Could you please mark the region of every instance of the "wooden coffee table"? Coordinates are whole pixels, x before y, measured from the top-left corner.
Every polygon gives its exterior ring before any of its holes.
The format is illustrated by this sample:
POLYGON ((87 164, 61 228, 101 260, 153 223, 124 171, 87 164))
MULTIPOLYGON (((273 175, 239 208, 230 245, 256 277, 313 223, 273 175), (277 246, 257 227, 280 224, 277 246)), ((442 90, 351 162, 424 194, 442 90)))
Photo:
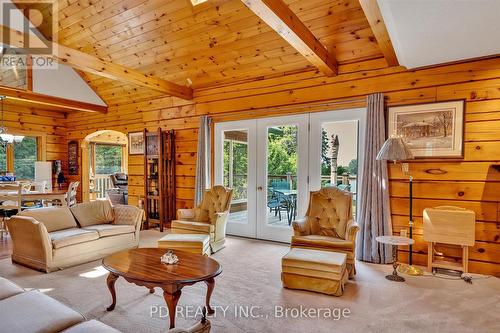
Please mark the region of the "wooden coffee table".
POLYGON ((106 310, 111 311, 115 308, 116 302, 115 281, 121 276, 127 281, 131 283, 149 288, 150 293, 154 293, 154 287, 162 288, 164 298, 167 304, 169 310, 170 324, 170 328, 175 328, 175 310, 181 295, 181 289, 185 286, 204 281, 207 285, 206 302, 207 313, 212 314, 215 312, 210 306, 210 298, 215 286, 215 277, 222 273, 222 268, 218 262, 206 256, 179 251, 175 252, 179 259, 179 263, 172 265, 168 265, 161 262, 160 257, 168 250, 156 248, 138 248, 119 252, 104 258, 102 261, 103 266, 110 272, 107 278, 107 284, 112 297, 112 303, 106 310))

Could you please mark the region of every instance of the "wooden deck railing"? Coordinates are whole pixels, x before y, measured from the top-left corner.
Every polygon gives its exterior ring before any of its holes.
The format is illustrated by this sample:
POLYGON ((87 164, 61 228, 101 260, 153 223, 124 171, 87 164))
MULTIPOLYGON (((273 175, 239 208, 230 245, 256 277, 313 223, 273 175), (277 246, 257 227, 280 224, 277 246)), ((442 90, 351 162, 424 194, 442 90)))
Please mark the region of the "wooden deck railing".
POLYGON ((109 189, 113 187, 111 180, 110 175, 97 174, 99 175, 95 175, 94 180, 94 190, 97 194, 97 199, 106 198, 106 194, 109 189))

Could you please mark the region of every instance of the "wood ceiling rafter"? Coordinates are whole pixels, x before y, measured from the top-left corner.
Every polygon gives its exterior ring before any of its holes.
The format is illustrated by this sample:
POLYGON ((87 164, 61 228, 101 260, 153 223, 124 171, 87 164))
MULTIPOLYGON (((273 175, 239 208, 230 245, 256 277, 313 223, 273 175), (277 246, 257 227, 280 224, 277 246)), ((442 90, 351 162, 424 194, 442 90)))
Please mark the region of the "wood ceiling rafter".
MULTIPOLYGON (((256 15, 246 7, 242 0, 209 0, 205 6, 193 9, 187 0, 97 0, 90 2, 86 0, 59 0, 59 43, 69 47, 95 56, 180 85, 191 80, 193 89, 197 89, 235 82, 246 81, 298 71, 312 71, 321 72, 256 15)), ((331 46, 337 61, 341 65, 383 57, 360 5, 358 0, 282 0, 316 38, 321 44, 331 46)), ((109 105, 132 99, 142 99, 159 93, 139 86, 112 80, 86 72, 87 82, 109 105)))
MULTIPOLYGON (((188 100, 192 99, 193 92, 191 88, 183 86, 155 77, 144 74, 134 69, 119 65, 68 47, 57 43, 53 43, 53 53, 52 58, 56 59, 59 63, 67 64, 77 69, 88 72, 111 79, 126 82, 158 91, 174 96, 188 100)), ((4 44, 8 43, 12 47, 20 48, 24 47, 24 34, 18 31, 2 25, 0 28, 2 31, 2 35, 1 39, 4 44), (4 33, 7 33, 10 37, 8 41, 3 40, 4 33)), ((40 39, 38 46, 44 47, 43 43, 40 39)))
POLYGON ((66 111, 78 111, 93 112, 106 113, 108 107, 84 102, 76 101, 37 93, 25 90, 0 86, 0 95, 5 95, 8 100, 16 101, 27 104, 32 106, 54 108, 66 111))
MULTIPOLYGON (((100 40, 96 43, 89 43, 82 39, 80 43, 70 45, 86 53, 93 53, 108 60, 126 64, 125 61, 133 59, 133 55, 143 50, 153 50, 158 54, 163 54, 171 60, 180 57, 177 53, 173 56, 168 54, 169 50, 164 44, 163 40, 168 40, 168 46, 175 47, 178 51, 183 47, 175 43, 186 38, 200 37, 214 39, 218 41, 217 45, 220 45, 220 40, 229 39, 225 34, 212 34, 205 36, 207 28, 213 26, 219 20, 223 18, 223 25, 235 33, 248 28, 259 30, 259 22, 253 13, 248 11, 240 12, 234 2, 223 3, 220 7, 207 9, 203 14, 194 15, 186 8, 172 12, 167 16, 138 25, 137 22, 126 22, 128 29, 122 29, 109 37, 100 40)), ((340 10, 345 8, 334 3, 320 6, 311 10, 304 10, 303 20, 310 20, 309 24, 318 21, 319 12, 327 13, 331 10, 335 11, 334 19, 344 16, 345 11, 340 10)), ((87 28, 99 32, 103 25, 94 25, 87 28)), ((361 9, 358 4, 358 8, 351 8, 355 11, 359 10, 363 16, 361 9)), ((237 1, 237 5, 242 6, 241 2, 237 1)), ((293 5, 293 8, 301 8, 293 5)), ((244 38, 243 35, 237 38, 244 38)))
POLYGON ((400 66, 394 49, 388 33, 387 28, 384 21, 378 5, 376 0, 359 0, 361 6, 373 32, 378 43, 379 47, 385 58, 389 66, 400 66))
MULTIPOLYGON (((272 49, 278 49, 284 46, 294 49, 287 44, 283 44, 283 39, 277 35, 275 31, 266 26, 258 25, 259 21, 256 19, 245 25, 246 20, 233 22, 231 18, 223 23, 232 25, 234 32, 218 34, 210 34, 208 37, 218 42, 211 50, 211 54, 207 54, 206 57, 212 56, 213 52, 220 50, 223 51, 222 55, 227 55, 230 51, 234 52, 243 48, 251 53, 251 57, 256 53, 256 49, 260 51, 266 48, 269 48, 269 44, 273 45, 272 49), (259 38, 264 40, 256 47, 253 38, 259 38), (233 23, 238 23, 235 27, 233 23)), ((160 39, 155 45, 150 45, 157 47, 147 49, 154 51, 154 55, 148 54, 146 47, 143 52, 139 52, 141 45, 132 45, 125 51, 120 52, 117 44, 111 45, 111 49, 105 51, 112 51, 113 60, 125 64, 134 62, 134 55, 137 54, 146 61, 150 59, 155 62, 165 58, 169 58, 168 65, 181 61, 180 58, 187 56, 192 52, 201 53, 197 60, 203 58, 203 36, 198 37, 194 46, 188 49, 189 43, 193 43, 193 37, 179 39, 179 34, 170 33, 166 36, 170 42, 164 46, 160 39)), ((319 28, 324 31, 321 36, 325 37, 328 32, 330 33, 337 30, 339 34, 344 34, 347 40, 348 38, 353 39, 352 33, 348 32, 341 32, 345 25, 345 19, 349 19, 352 17, 338 14, 343 17, 343 20, 335 21, 336 18, 332 18, 330 25, 326 28, 319 28)), ((366 29, 364 20, 353 27, 359 30, 366 29)), ((201 34, 205 28, 201 25, 199 32, 201 34)), ((101 56, 106 56, 106 53, 102 50, 101 56)), ((354 38, 359 38, 357 34, 354 38)))
POLYGON ((338 64, 333 54, 327 50, 306 26, 282 0, 241 0, 244 4, 273 29, 295 49, 317 68, 327 76, 332 76, 337 74, 338 64))

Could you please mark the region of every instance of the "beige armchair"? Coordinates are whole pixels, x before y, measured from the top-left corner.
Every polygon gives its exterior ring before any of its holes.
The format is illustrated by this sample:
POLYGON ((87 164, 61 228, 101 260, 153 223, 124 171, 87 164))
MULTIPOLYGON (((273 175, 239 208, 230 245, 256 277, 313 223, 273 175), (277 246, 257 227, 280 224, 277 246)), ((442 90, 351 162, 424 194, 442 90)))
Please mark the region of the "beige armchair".
POLYGON ((211 252, 214 253, 223 248, 225 241, 226 225, 229 214, 230 205, 232 197, 233 190, 222 186, 215 186, 211 189, 205 191, 200 205, 194 209, 179 209, 177 213, 177 220, 172 221, 171 228, 171 233, 177 233, 190 234, 194 233, 207 234, 210 236, 210 244, 211 252))
POLYGON ((306 216, 303 220, 293 222, 294 236, 292 235, 291 248, 302 248, 320 250, 344 253, 347 255, 347 268, 349 272, 349 277, 352 278, 355 274, 355 247, 356 235, 359 229, 357 223, 353 221, 352 210, 352 193, 341 190, 335 187, 327 187, 317 191, 311 192, 309 206, 306 216))

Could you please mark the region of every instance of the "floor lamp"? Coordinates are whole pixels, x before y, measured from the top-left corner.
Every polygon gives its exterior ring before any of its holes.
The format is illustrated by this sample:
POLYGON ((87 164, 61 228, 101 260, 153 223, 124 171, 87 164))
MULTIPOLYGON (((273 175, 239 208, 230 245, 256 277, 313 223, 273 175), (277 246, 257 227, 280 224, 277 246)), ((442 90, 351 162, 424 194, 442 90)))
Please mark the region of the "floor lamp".
MULTIPOLYGON (((408 146, 401 137, 391 137, 386 140, 377 155, 376 159, 379 160, 392 161, 396 164, 398 162, 414 159, 414 157, 408 146)), ((412 257, 412 244, 409 247, 409 265, 400 265, 399 267, 400 272, 410 275, 423 275, 423 271, 419 268, 413 266, 412 257)), ((413 207, 412 203, 413 197, 413 178, 410 174, 409 179, 409 238, 413 238, 413 207)), ((402 170, 407 176, 409 173, 409 163, 401 163, 402 170)))

